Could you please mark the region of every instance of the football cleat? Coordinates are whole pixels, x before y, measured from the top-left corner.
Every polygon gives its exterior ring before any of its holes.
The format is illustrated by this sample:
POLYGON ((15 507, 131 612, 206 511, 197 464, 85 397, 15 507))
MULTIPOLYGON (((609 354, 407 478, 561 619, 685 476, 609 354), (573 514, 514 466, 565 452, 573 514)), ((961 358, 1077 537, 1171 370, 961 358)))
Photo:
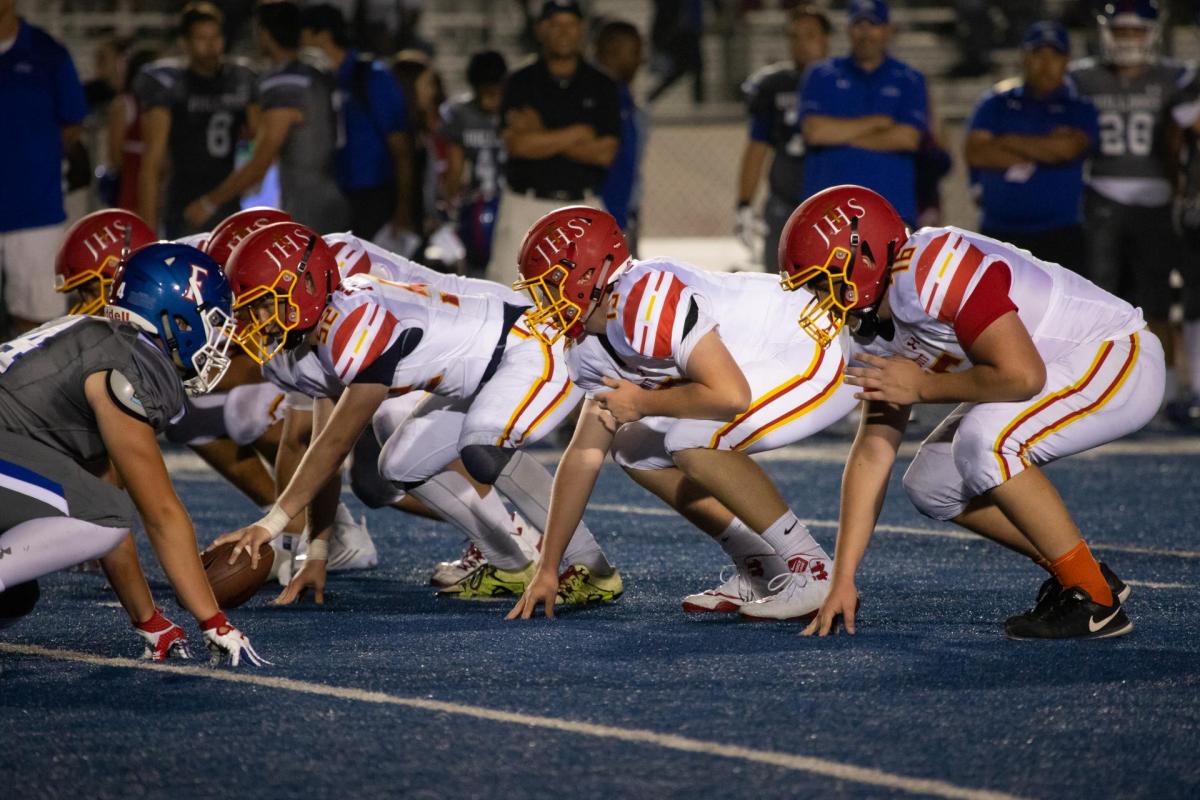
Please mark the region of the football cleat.
POLYGON ((825 580, 813 580, 806 569, 802 572, 788 572, 772 578, 768 585, 770 595, 742 605, 738 613, 745 619, 758 621, 765 620, 812 621, 828 594, 829 582, 825 580))
POLYGON ((611 575, 603 576, 593 574, 587 567, 580 564, 572 564, 560 575, 556 602, 561 605, 585 605, 591 603, 612 603, 623 594, 623 583, 619 571, 615 570, 611 575))
POLYGON ((487 563, 486 558, 475 544, 469 542, 461 557, 452 561, 440 562, 435 568, 430 579, 430 584, 442 588, 448 587, 458 583, 487 563))
POLYGON ((719 613, 735 612, 745 604, 758 599, 749 580, 744 577, 732 565, 728 565, 721 570, 721 584, 714 588, 686 596, 682 602, 682 607, 685 612, 694 613, 712 612, 719 613), (731 569, 732 575, 727 577, 731 569))
POLYGON ((1088 593, 1080 587, 1073 587, 1067 591, 1059 592, 1055 598, 1039 615, 1016 615, 1005 622, 1005 634, 1012 639, 1089 639, 1119 637, 1133 631, 1133 625, 1124 612, 1119 601, 1110 606, 1105 606, 1093 601, 1088 593))
MULTIPOLYGON (((1063 587, 1054 576, 1050 576, 1043 583, 1040 588, 1033 608, 1017 616, 1026 617, 1038 616, 1047 611, 1051 605, 1063 591, 1063 587)), ((1099 562, 1100 569, 1113 595, 1118 599, 1119 603, 1124 604, 1132 593, 1131 587, 1124 583, 1104 562, 1099 562)))
POLYGON ((346 571, 372 568, 378 565, 378 553, 367 529, 365 516, 359 521, 355 521, 348 508, 343 504, 338 504, 330 546, 327 567, 328 571, 346 571))
POLYGON ((522 569, 515 571, 502 570, 489 563, 484 564, 459 582, 439 590, 436 595, 463 600, 486 600, 519 597, 523 592, 535 573, 536 563, 532 561, 522 569))

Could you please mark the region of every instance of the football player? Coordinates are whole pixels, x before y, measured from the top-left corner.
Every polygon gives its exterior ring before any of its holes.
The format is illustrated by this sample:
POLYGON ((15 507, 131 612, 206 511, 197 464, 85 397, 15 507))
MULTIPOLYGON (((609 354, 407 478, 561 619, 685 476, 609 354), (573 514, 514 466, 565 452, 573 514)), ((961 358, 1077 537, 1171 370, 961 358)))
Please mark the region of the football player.
POLYGON ((1162 348, 1137 309, 1072 272, 1005 243, 953 227, 923 228, 910 236, 896 210, 879 194, 860 186, 837 186, 816 194, 793 212, 780 245, 780 268, 785 290, 809 289, 816 297, 800 317, 800 326, 824 347, 832 347, 845 327, 852 343, 847 382, 858 387, 866 408, 843 475, 840 522, 829 598, 806 633, 829 633, 840 614, 852 634, 858 597, 854 580, 880 511, 893 462, 913 403, 961 403, 925 440, 904 477, 904 489, 918 510, 934 519, 951 521, 1025 555, 1050 572, 1031 611, 1007 619, 1005 630, 1014 639, 1119 637, 1133 628, 1122 606, 1129 588, 1094 559, 1060 496, 1041 469, 1042 465, 1127 435, 1142 427, 1157 412, 1163 393, 1165 368, 1162 348))
MULTIPOLYGON (((486 521, 478 489, 447 468, 461 457, 465 470, 476 482, 499 489, 537 529, 545 517, 551 477, 544 467, 517 448, 546 436, 572 409, 578 397, 561 364, 561 355, 517 323, 526 306, 511 305, 494 295, 451 293, 426 284, 405 283, 374 275, 351 275, 342 282, 327 244, 310 230, 296 225, 272 225, 252 235, 237 249, 230 263, 239 313, 238 343, 269 363, 286 347, 314 396, 339 396, 325 421, 318 406, 314 428, 319 431, 277 505, 262 521, 218 540, 239 542, 238 548, 277 537, 281 515, 294 508, 320 517, 319 497, 331 476, 389 395, 430 392, 385 442, 378 463, 383 478, 412 494, 445 519, 495 530, 508 528, 503 519, 486 521)), ((533 559, 513 541, 497 541, 476 529, 472 538, 489 559, 466 586, 477 598, 519 594, 533 570, 533 559)), ((620 577, 585 528, 578 548, 567 554, 574 572, 564 582, 564 597, 573 602, 614 599, 621 591, 620 577)), ((309 565, 324 549, 320 533, 309 541, 309 565)), ((318 589, 325 576, 315 572, 311 577, 318 589)))
MULTIPOLYGON (((54 571, 128 547, 135 507, 155 551, 182 604, 197 619, 214 662, 264 664, 248 640, 219 610, 199 559, 192 522, 175 493, 155 437, 184 412, 185 391, 201 393, 215 386, 228 366, 227 350, 231 331, 229 286, 216 263, 192 247, 152 243, 134 253, 114 280, 105 319, 73 314, 50 322, 0 347, 0 532, 0 607, 11 607, 4 594, 30 595, 29 583, 54 571)), ((182 647, 185 634, 156 608, 140 570, 114 582, 123 605, 146 642, 148 655, 161 658, 182 647)))
MULTIPOLYGON (((572 378, 587 395, 574 435, 555 474, 552 513, 541 545, 545 564, 555 565, 581 519, 607 453, 635 480, 719 542, 737 569, 719 587, 684 598, 686 611, 738 612, 752 619, 805 619, 816 611, 827 593, 830 560, 750 455, 790 444, 844 417, 854 405, 851 391, 842 386, 843 360, 837 346, 824 350, 793 328, 804 298, 781 296, 772 276, 710 273, 667 258, 633 262, 620 228, 610 214, 583 207, 564 207, 542 218, 529 230, 519 254, 520 288, 529 292, 537 308, 529 313, 531 329, 548 332, 549 341, 568 340, 567 363, 572 378)), ((553 617, 557 574, 543 567, 508 618, 530 618, 540 602, 553 617)))

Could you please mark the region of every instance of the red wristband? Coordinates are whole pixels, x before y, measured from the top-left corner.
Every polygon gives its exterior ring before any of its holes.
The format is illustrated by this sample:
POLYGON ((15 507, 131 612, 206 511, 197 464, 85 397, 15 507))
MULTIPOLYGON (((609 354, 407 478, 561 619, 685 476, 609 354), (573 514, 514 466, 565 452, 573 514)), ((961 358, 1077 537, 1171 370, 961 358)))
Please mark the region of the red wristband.
POLYGON ((171 627, 172 623, 164 616, 161 608, 156 608, 154 614, 144 622, 134 623, 134 627, 140 630, 150 633, 159 633, 171 627))
POLYGON ((200 622, 202 631, 212 630, 224 626, 228 626, 229 624, 224 613, 219 611, 215 615, 208 619, 200 622))

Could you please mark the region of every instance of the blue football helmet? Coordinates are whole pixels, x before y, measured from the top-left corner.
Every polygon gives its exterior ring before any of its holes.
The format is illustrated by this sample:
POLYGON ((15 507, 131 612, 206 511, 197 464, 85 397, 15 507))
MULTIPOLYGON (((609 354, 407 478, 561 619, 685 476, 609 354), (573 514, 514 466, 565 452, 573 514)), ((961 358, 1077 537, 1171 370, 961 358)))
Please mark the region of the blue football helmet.
POLYGON ((1104 7, 1098 18, 1102 59, 1107 63, 1117 66, 1139 66, 1150 62, 1156 53, 1161 35, 1161 19, 1157 0, 1111 0, 1104 7))
POLYGON ((212 390, 228 369, 230 360, 227 354, 235 324, 232 319, 230 285, 219 265, 210 256, 188 245, 160 242, 143 246, 132 254, 114 278, 105 312, 108 318, 132 324, 158 340, 181 374, 189 395, 202 394, 212 390))

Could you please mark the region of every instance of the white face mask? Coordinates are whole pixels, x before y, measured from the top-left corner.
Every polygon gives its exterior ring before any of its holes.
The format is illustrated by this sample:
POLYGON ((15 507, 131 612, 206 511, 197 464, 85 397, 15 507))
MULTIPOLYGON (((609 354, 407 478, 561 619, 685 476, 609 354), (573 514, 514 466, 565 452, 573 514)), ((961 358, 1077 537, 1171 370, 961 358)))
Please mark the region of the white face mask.
POLYGON ((233 319, 224 313, 221 309, 214 308, 200 313, 205 332, 206 342, 192 357, 191 362, 196 375, 184 382, 185 389, 191 397, 211 392, 221 380, 228 369, 231 361, 228 354, 236 324, 233 319))
POLYGON ((1120 67, 1139 66, 1150 62, 1157 48, 1160 31, 1159 25, 1139 22, 1132 25, 1123 22, 1115 27, 1109 19, 1100 18, 1100 36, 1101 52, 1105 62, 1120 67), (1116 36, 1115 28, 1127 29, 1138 28, 1142 32, 1140 37, 1116 36))

